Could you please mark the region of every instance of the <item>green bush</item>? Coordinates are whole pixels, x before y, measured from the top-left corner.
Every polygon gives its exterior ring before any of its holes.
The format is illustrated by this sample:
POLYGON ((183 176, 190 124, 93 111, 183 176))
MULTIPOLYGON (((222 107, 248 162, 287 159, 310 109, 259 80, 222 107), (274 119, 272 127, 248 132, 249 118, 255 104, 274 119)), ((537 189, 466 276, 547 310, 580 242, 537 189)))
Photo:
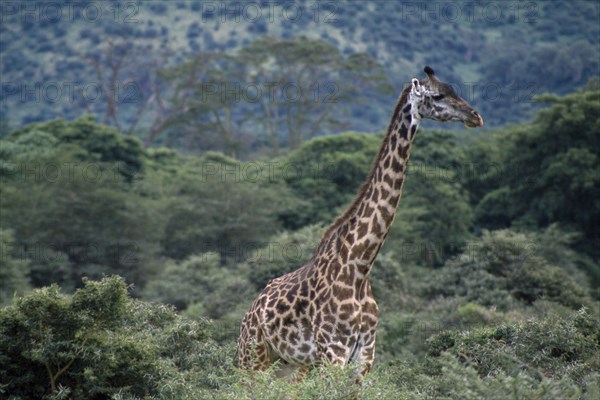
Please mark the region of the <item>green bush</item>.
POLYGON ((200 305, 201 315, 215 319, 221 318, 234 309, 241 303, 246 302, 253 294, 252 288, 247 279, 245 271, 238 268, 233 269, 221 267, 219 263, 219 256, 215 253, 206 253, 190 257, 180 262, 168 261, 158 275, 150 279, 142 293, 143 298, 151 301, 170 304, 181 310, 186 309, 193 304, 200 305))
POLYGON ((247 167, 238 161, 218 153, 209 152, 202 157, 191 158, 182 163, 177 173, 166 179, 172 187, 163 204, 166 221, 161 244, 164 255, 174 259, 181 260, 192 255, 212 251, 219 252, 221 265, 242 262, 247 250, 261 245, 280 228, 280 218, 296 205, 296 199, 282 182, 264 182, 259 179, 262 175, 253 176, 250 172, 245 172, 247 167))
POLYGON ((491 232, 484 232, 480 242, 474 242, 465 252, 442 268, 423 289, 424 296, 431 299, 438 297, 462 297, 468 302, 472 302, 506 311, 515 307, 517 302, 529 304, 541 299, 550 300, 571 308, 576 309, 584 305, 589 306, 591 300, 587 295, 585 289, 580 286, 562 269, 549 263, 538 250, 546 247, 538 244, 539 237, 506 230, 491 232))
POLYGON ((494 166, 498 174, 483 174, 471 183, 472 198, 477 203, 475 213, 476 225, 483 228, 494 229, 516 226, 526 227, 531 230, 540 230, 557 223, 565 230, 580 233, 572 242, 572 246, 580 252, 595 258, 595 262, 579 266, 591 277, 594 288, 600 281, 599 253, 600 223, 600 146, 597 139, 597 133, 600 129, 600 91, 596 80, 591 80, 586 88, 562 97, 551 95, 538 96, 535 100, 551 105, 546 109, 540 111, 532 124, 505 129, 487 140, 483 140, 470 150, 473 160, 483 165, 494 166))
POLYGON ((59 119, 48 122, 27 125, 12 132, 8 139, 15 141, 22 141, 22 137, 26 137, 33 132, 44 132, 51 135, 61 145, 66 146, 70 145, 86 152, 80 152, 80 160, 85 162, 96 161, 106 163, 130 182, 143 172, 144 152, 141 141, 135 138, 122 135, 118 130, 95 122, 94 117, 88 115, 71 122, 59 119))
POLYGON ((444 353, 450 354, 464 365, 471 367, 482 378, 499 376, 526 377, 526 381, 541 383, 548 379, 558 382, 566 380, 585 391, 588 383, 600 377, 598 373, 600 364, 600 321, 582 308, 565 318, 548 315, 544 320, 533 319, 515 324, 481 328, 463 331, 448 331, 437 334, 428 340, 428 358, 425 366, 429 373, 441 374, 445 365, 441 356, 444 353))
MULTIPOLYGON (((11 399, 50 398, 68 398, 103 399, 111 396, 173 398, 167 394, 174 388, 186 385, 187 376, 192 369, 208 374, 205 369, 215 372, 231 364, 209 338, 210 326, 206 321, 194 322, 179 318, 171 308, 161 305, 153 305, 129 298, 124 281, 118 277, 110 277, 98 282, 84 281, 85 285, 71 296, 63 295, 57 286, 38 289, 28 296, 17 299, 14 304, 0 309, 0 393, 10 394, 11 399)), ((194 383, 212 385, 207 376, 204 380, 199 380, 194 383)))

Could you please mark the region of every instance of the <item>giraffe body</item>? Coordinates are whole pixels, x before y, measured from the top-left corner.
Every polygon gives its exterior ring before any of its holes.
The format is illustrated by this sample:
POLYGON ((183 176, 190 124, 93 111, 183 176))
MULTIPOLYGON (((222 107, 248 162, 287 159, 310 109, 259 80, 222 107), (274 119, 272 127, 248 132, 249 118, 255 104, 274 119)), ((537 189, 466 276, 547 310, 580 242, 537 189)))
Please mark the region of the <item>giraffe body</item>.
POLYGON ((240 337, 239 357, 241 366, 257 369, 264 369, 276 360, 300 369, 320 364, 325 360, 341 365, 346 365, 351 361, 371 358, 374 346, 376 325, 379 314, 377 306, 371 294, 368 279, 353 277, 349 269, 340 265, 332 269, 340 272, 321 274, 322 270, 329 270, 331 265, 324 260, 319 261, 313 260, 302 268, 271 281, 259 296, 244 319, 240 337), (338 279, 346 280, 349 284, 345 286, 333 283, 338 279))
POLYGON ((403 90, 394 110, 388 130, 369 177, 352 204, 325 232, 311 261, 299 269, 270 281, 255 301, 243 319, 238 342, 238 363, 241 368, 264 370, 277 360, 290 367, 301 371, 324 362, 345 366, 352 362, 359 366, 357 373, 360 380, 370 369, 374 359, 376 332, 379 315, 378 305, 372 295, 369 279, 370 269, 391 227, 401 195, 411 146, 422 118, 446 121, 461 121, 468 127, 482 126, 483 120, 465 101, 456 95, 450 86, 437 80, 431 68, 425 67, 428 77, 421 81, 413 79, 412 84, 403 90))

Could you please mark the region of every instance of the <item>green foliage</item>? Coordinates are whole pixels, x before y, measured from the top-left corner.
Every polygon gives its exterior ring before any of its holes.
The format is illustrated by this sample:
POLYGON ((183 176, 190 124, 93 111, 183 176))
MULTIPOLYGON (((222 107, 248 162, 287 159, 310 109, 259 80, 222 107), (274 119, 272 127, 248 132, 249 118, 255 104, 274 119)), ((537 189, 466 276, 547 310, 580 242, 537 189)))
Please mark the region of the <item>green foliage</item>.
POLYGON ((140 174, 143 166, 143 149, 138 139, 121 135, 118 130, 96 123, 93 116, 83 116, 72 122, 68 122, 61 119, 43 123, 31 124, 13 131, 8 139, 18 141, 20 137, 25 136, 36 131, 45 132, 57 139, 59 144, 72 144, 84 149, 85 153, 79 153, 79 162, 91 162, 98 161, 112 167, 114 172, 122 175, 125 180, 130 181, 140 174))
POLYGON ((250 65, 249 77, 266 82, 279 82, 284 84, 280 95, 261 96, 261 113, 264 109, 262 122, 272 139, 275 153, 278 149, 278 130, 282 129, 287 132, 287 140, 290 148, 296 148, 307 138, 311 138, 320 133, 342 128, 344 124, 339 120, 340 108, 347 108, 354 104, 369 104, 368 98, 382 93, 388 94, 392 91, 382 65, 367 52, 346 54, 342 53, 339 48, 324 40, 301 36, 283 40, 272 36, 264 36, 243 49, 236 55, 238 62, 250 65), (292 84, 299 95, 291 95, 285 84, 292 84))
MULTIPOLYGON (((553 379, 545 377, 535 378, 523 372, 512 374, 507 374, 501 371, 489 376, 480 376, 472 366, 466 366, 456 359, 443 355, 438 363, 442 366, 441 373, 435 376, 423 375, 419 376, 420 381, 418 386, 425 387, 428 391, 424 398, 433 399, 437 398, 454 399, 458 400, 463 399, 529 399, 533 398, 549 400, 556 399, 593 399, 597 391, 591 393, 587 392, 583 393, 580 386, 568 377, 560 379, 553 379)), ((589 378, 592 382, 596 377, 589 373, 589 378)))
POLYGON ((424 288, 424 295, 430 298, 439 297, 460 297, 468 301, 474 301, 484 306, 494 307, 500 310, 507 310, 515 307, 515 301, 529 304, 542 299, 550 300, 575 309, 588 304, 590 299, 586 297, 586 292, 569 277, 565 270, 550 264, 536 248, 539 238, 506 230, 493 232, 484 232, 480 242, 472 243, 463 254, 448 263, 424 288))
POLYGON ((401 204, 397 212, 396 218, 385 247, 395 252, 403 262, 418 262, 430 266, 440 266, 445 260, 459 252, 462 247, 471 236, 472 211, 469 205, 467 193, 460 185, 461 173, 459 167, 463 162, 465 155, 449 133, 437 131, 420 132, 416 141, 415 148, 409 162, 408 172, 401 204))
POLYGON ((154 398, 277 399, 283 397, 294 399, 325 399, 358 396, 363 399, 501 398, 532 398, 593 398, 598 392, 599 339, 600 323, 591 313, 581 310, 570 315, 476 329, 464 332, 450 331, 438 334, 427 341, 428 357, 424 363, 398 360, 378 365, 361 386, 353 385, 352 366, 345 369, 327 365, 311 371, 304 380, 294 383, 276 377, 274 369, 258 373, 246 373, 235 369, 232 363, 235 353, 234 344, 216 345, 212 339, 216 327, 204 320, 193 322, 177 316, 172 309, 159 305, 153 305, 129 298, 126 285, 119 277, 111 277, 98 282, 86 281, 84 287, 71 296, 62 295, 57 286, 37 290, 0 311, 0 373, 3 383, 0 390, 11 395, 13 399, 79 397, 92 399, 109 398, 154 398))
POLYGON ((569 236, 554 226, 544 232, 523 234, 508 230, 484 233, 482 237, 468 242, 462 253, 449 260, 439 269, 423 269, 401 259, 392 250, 379 256, 374 267, 371 280, 376 298, 380 300, 381 317, 378 332, 378 349, 381 360, 388 361, 400 358, 422 357, 428 349, 424 340, 441 331, 457 331, 501 324, 513 324, 528 318, 544 318, 549 315, 566 315, 584 305, 593 313, 597 312, 599 305, 589 297, 590 289, 588 280, 578 266, 576 253, 569 249, 569 236))
POLYGON ((403 195, 403 206, 398 211, 386 248, 398 251, 404 261, 421 262, 429 266, 440 266, 444 260, 458 252, 470 236, 469 229, 471 225, 472 212, 469 206, 467 197, 458 184, 441 181, 435 182, 427 179, 427 174, 419 171, 413 173, 406 183, 407 190, 403 195))
POLYGON ((411 294, 410 283, 412 270, 409 272, 404 260, 393 251, 387 251, 379 255, 375 261, 371 273, 371 280, 373 293, 376 298, 388 299, 385 303, 380 305, 382 309, 391 310, 397 310, 407 305, 410 301, 411 294))
POLYGON ((597 223, 600 219, 599 187, 600 183, 600 146, 597 141, 596 133, 600 131, 600 90, 590 90, 568 95, 561 98, 548 96, 540 99, 554 105, 550 108, 540 112, 537 122, 538 129, 532 129, 529 135, 524 135, 515 139, 515 146, 529 148, 534 151, 520 153, 515 161, 521 164, 531 166, 537 163, 541 172, 529 186, 519 181, 515 192, 525 201, 531 204, 520 212, 527 215, 533 222, 543 226, 550 221, 560 222, 570 227, 574 227, 595 239, 600 237, 597 223), (565 211, 565 204, 570 204, 570 209, 565 211), (543 197, 537 196, 541 192, 547 195, 543 197), (565 146, 565 138, 569 138, 565 146), (533 142, 537 145, 532 148, 533 142))
POLYGON ((177 263, 170 260, 157 276, 150 279, 142 294, 145 299, 173 305, 179 309, 185 309, 193 304, 201 306, 201 312, 195 311, 200 315, 215 319, 224 317, 230 311, 253 295, 248 281, 240 271, 220 267, 218 254, 212 253, 196 255, 177 263))
POLYGON ((15 244, 12 231, 0 229, 0 305, 7 303, 16 295, 22 295, 30 289, 28 276, 29 270, 29 263, 25 260, 14 257, 13 248, 15 244))
MULTIPOLYGON (((225 52, 232 53, 268 35, 296 50, 290 55, 297 56, 301 49, 286 43, 301 36, 322 38, 325 44, 313 49, 315 56, 306 58, 314 69, 333 52, 346 57, 347 61, 364 67, 362 51, 368 50, 370 58, 385 64, 385 72, 398 89, 427 62, 440 68, 452 83, 469 82, 474 104, 483 114, 487 124, 517 123, 527 119, 536 105, 530 103, 530 95, 547 91, 564 93, 583 85, 590 76, 598 75, 598 39, 597 9, 592 1, 548 1, 524 3, 499 2, 492 7, 485 3, 462 0, 425 10, 419 6, 399 10, 395 2, 383 2, 373 9, 357 1, 310 9, 310 3, 302 3, 302 13, 295 18, 284 9, 272 10, 262 6, 257 18, 243 13, 224 15, 220 6, 212 14, 196 2, 150 3, 117 15, 118 25, 108 20, 96 23, 67 26, 46 15, 23 22, 18 13, 7 12, 3 32, 3 80, 6 84, 1 121, 10 119, 11 126, 64 116, 69 119, 78 117, 85 103, 80 91, 93 98, 95 85, 67 85, 79 82, 97 82, 103 90, 99 99, 86 99, 98 116, 118 110, 121 126, 129 125, 153 93, 156 66, 165 64, 167 43, 177 43, 181 54, 225 52), (125 52, 115 89, 109 87, 110 69, 125 52), (114 56, 107 60, 107 42, 118 43, 114 56), (100 66, 103 77, 99 77, 87 55, 100 66), (104 100, 113 95, 116 99, 113 111, 104 100), (31 94, 35 87, 33 83, 42 83, 37 95, 31 94), (48 54, 61 54, 61 58, 47 58, 48 54), (398 20, 398 12, 402 13, 402 24, 398 20), (52 71, 52 81, 48 80, 48 71, 52 71), (55 84, 61 93, 55 95, 55 84)), ((349 109, 347 120, 354 130, 371 130, 372 124, 385 124, 389 111, 390 97, 385 93, 370 92, 368 103, 360 102, 349 109)), ((321 84, 335 83, 343 94, 363 83, 362 74, 356 74, 353 80, 343 79, 328 80, 315 74, 307 74, 321 84)), ((157 107, 146 111, 140 123, 154 119, 158 113, 157 107)), ((201 136, 205 139, 219 133, 206 130, 201 136)), ((185 135, 199 145, 204 144, 193 135, 185 135)), ((189 146, 190 140, 179 142, 181 148, 189 146)), ((286 64, 282 64, 281 73, 285 72, 286 64)), ((240 115, 247 111, 240 106, 240 115)))
POLYGON ((539 382, 549 378, 557 382, 567 378, 571 385, 586 390, 586 384, 598 377, 597 367, 600 360, 598 356, 600 323, 594 316, 582 309, 566 318, 548 316, 542 320, 530 320, 515 324, 484 328, 461 332, 451 331, 441 333, 428 340, 428 360, 426 369, 433 373, 440 373, 444 365, 439 355, 446 352, 475 370, 480 377, 499 376, 515 376, 524 375, 533 382, 539 382))
MULTIPOLYGON (((396 219, 385 248, 394 250, 404 261, 416 261, 438 266, 448 257, 456 253, 468 238, 472 217, 466 193, 459 185, 459 176, 454 172, 455 166, 460 164, 464 156, 448 133, 435 131, 421 133, 415 146, 414 155, 410 162, 405 192, 396 219)), ((291 215, 284 215, 285 227, 292 228, 319 221, 330 222, 348 205, 366 179, 380 145, 380 137, 349 133, 333 137, 318 138, 305 144, 286 158, 286 165, 293 166, 297 172, 286 179, 287 183, 298 197, 307 201, 305 206, 296 208, 291 215)))
POLYGON ((293 383, 275 377, 275 371, 251 374, 236 371, 234 363, 239 323, 253 298, 270 279, 294 270, 309 260, 325 227, 349 203, 368 174, 381 137, 351 133, 313 140, 281 157, 246 164, 217 152, 198 157, 163 148, 144 150, 138 143, 86 118, 72 122, 54 121, 22 128, 0 141, 1 204, 2 224, 0 231, 0 303, 11 303, 0 311, 0 393, 15 398, 123 398, 191 399, 206 398, 343 398, 357 394, 363 399, 598 398, 600 361, 597 286, 591 278, 598 269, 596 241, 598 147, 592 136, 598 129, 598 83, 591 82, 587 90, 561 98, 546 97, 554 104, 532 124, 508 128, 486 140, 459 141, 455 135, 437 131, 420 131, 412 156, 404 194, 392 232, 374 265, 370 280, 381 311, 375 367, 362 387, 352 385, 351 370, 327 366, 311 371, 304 381, 293 383), (90 279, 115 272, 135 284, 137 297, 173 305, 186 316, 181 317, 169 306, 132 299, 122 278, 90 279), (267 165, 278 167, 276 178, 264 173, 267 165), (252 165, 263 166, 263 175, 254 178, 252 165))
POLYGON ((13 399, 38 398, 52 398, 60 393, 76 398, 96 399, 124 396, 163 398, 178 397, 176 390, 182 386, 190 370, 216 367, 214 346, 209 338, 210 327, 207 322, 199 323, 183 320, 168 307, 148 304, 128 298, 126 284, 119 277, 110 277, 98 282, 85 281, 85 286, 70 296, 63 295, 57 286, 37 290, 0 311, 0 352, 2 360, 0 374, 3 383, 0 390, 11 395, 13 399))
POLYGON ((293 229, 309 224, 321 222, 332 223, 339 211, 339 206, 346 206, 356 194, 360 186, 366 179, 380 145, 381 138, 370 135, 362 135, 354 133, 347 133, 340 135, 314 139, 304 144, 298 149, 290 154, 284 161, 287 173, 283 177, 287 184, 299 198, 307 200, 306 204, 285 217, 286 227, 293 229))
MULTIPOLYGON (((357 397, 363 399, 481 399, 529 398, 552 399, 593 399, 598 392, 597 377, 598 349, 597 332, 599 322, 583 310, 564 318, 556 318, 545 322, 533 320, 509 327, 499 326, 494 329, 482 329, 464 333, 454 332, 440 334, 427 342, 431 352, 424 364, 411 361, 395 361, 377 366, 367 377, 361 387, 353 385, 352 366, 345 369, 327 365, 313 370, 301 381, 293 382, 276 377, 275 368, 259 373, 220 371, 213 375, 218 384, 210 388, 203 385, 194 387, 181 385, 180 398, 189 398, 192 394, 203 398, 226 399, 278 399, 283 397, 293 399, 341 399, 357 397)), ((193 380, 200 377, 192 373, 189 377, 193 380)))
POLYGON ((301 400, 318 399, 351 399, 356 397, 367 400, 372 399, 394 400, 398 398, 398 389, 396 385, 385 372, 380 374, 376 372, 370 375, 363 387, 355 385, 351 367, 344 369, 335 366, 325 365, 308 373, 304 380, 292 383, 285 379, 278 378, 274 369, 256 374, 241 374, 236 382, 217 391, 204 393, 204 398, 219 399, 270 399, 274 400, 285 398, 301 400))
POLYGON ((286 39, 264 36, 234 52, 221 52, 207 51, 194 54, 184 62, 161 70, 160 74, 173 88, 170 102, 172 111, 160 129, 168 131, 171 140, 181 140, 184 134, 187 145, 203 150, 221 149, 227 155, 238 156, 243 154, 251 141, 269 143, 274 155, 278 155, 281 141, 293 149, 309 138, 344 127, 339 118, 342 109, 360 102, 367 103, 368 95, 391 92, 383 66, 366 53, 343 54, 338 48, 323 40, 302 36, 286 39), (256 126, 262 127, 262 134, 256 134, 256 126), (185 134, 191 128, 196 135, 185 134))
POLYGON ((246 168, 242 163, 215 153, 208 153, 204 157, 185 164, 178 175, 174 192, 169 194, 167 207, 168 217, 165 227, 165 235, 162 241, 163 253, 171 258, 182 259, 190 255, 213 251, 220 253, 222 265, 229 259, 238 262, 243 261, 245 254, 254 248, 261 247, 268 237, 276 232, 280 225, 280 214, 285 215, 296 204, 296 200, 285 186, 273 181, 261 182, 245 174, 246 168))
MULTIPOLYGON (((474 160, 486 164, 483 160, 489 154, 490 160, 486 165, 495 164, 497 173, 485 174, 471 183, 473 199, 477 204, 475 213, 477 226, 494 229, 511 225, 523 226, 533 231, 557 223, 565 230, 581 234, 573 240, 573 247, 598 260, 598 249, 600 218, 600 149, 596 135, 600 130, 600 91, 591 84, 586 90, 559 97, 548 95, 540 97, 540 100, 551 104, 550 108, 541 111, 535 123, 531 125, 510 129, 475 147, 473 154, 474 160)), ((582 265, 597 287, 600 277, 598 262, 582 265)))
MULTIPOLYGON (((568 95, 561 98, 550 96, 540 97, 543 101, 552 103, 552 107, 541 111, 535 124, 527 128, 513 129, 495 137, 487 147, 499 146, 503 150, 497 164, 506 174, 497 180, 497 186, 486 195, 498 198, 494 191, 506 191, 510 187, 510 193, 516 201, 511 202, 512 209, 505 210, 505 214, 524 221, 531 225, 546 226, 553 222, 559 222, 595 237, 594 225, 597 219, 596 210, 600 207, 595 203, 599 195, 594 191, 598 186, 598 156, 600 149, 594 135, 600 130, 597 116, 600 111, 600 90, 589 90, 568 95), (520 170, 508 170, 509 166, 520 170)), ((485 225, 487 207, 481 206, 478 215, 479 222, 485 225)))
POLYGON ((171 261, 166 263, 157 276, 149 281, 144 290, 143 295, 146 299, 158 302, 171 304, 179 309, 183 309, 209 295, 214 289, 215 285, 225 280, 227 276, 226 270, 219 268, 219 260, 217 254, 206 253, 197 256, 193 256, 179 263, 171 261))
MULTIPOLYGON (((154 221, 147 216, 151 209, 146 198, 134 195, 129 182, 130 170, 123 175, 118 163, 119 151, 103 155, 89 151, 74 143, 61 142, 61 138, 78 130, 83 123, 87 129, 94 125, 94 132, 88 131, 87 142, 112 140, 101 132, 109 128, 84 120, 70 124, 59 121, 39 125, 50 132, 24 128, 2 141, 0 159, 6 167, 2 177, 2 198, 1 209, 3 226, 13 230, 15 245, 12 250, 17 257, 30 262, 31 279, 34 286, 43 286, 56 282, 71 288, 80 284, 81 276, 100 277, 104 273, 121 273, 132 281, 141 282, 142 263, 153 251, 151 244, 154 221)), ((105 149, 120 148, 119 144, 104 144, 105 149)))

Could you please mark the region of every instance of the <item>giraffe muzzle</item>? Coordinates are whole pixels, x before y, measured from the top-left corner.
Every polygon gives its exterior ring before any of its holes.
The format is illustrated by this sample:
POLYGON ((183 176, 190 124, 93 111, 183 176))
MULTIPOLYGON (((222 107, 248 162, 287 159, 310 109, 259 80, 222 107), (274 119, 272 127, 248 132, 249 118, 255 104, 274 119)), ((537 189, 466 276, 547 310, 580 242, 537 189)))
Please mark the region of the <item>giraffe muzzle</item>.
POLYGON ((483 126, 484 124, 483 118, 475 111, 471 112, 475 118, 474 119, 466 120, 464 122, 465 127, 470 128, 474 128, 483 126))

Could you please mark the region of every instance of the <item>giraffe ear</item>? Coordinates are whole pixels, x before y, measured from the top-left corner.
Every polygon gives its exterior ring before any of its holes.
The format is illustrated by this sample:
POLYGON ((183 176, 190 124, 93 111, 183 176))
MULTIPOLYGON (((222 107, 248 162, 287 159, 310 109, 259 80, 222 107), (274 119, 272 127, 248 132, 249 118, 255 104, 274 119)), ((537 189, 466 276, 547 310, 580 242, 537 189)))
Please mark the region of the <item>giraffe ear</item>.
POLYGON ((434 70, 430 67, 429 66, 425 66, 424 68, 424 72, 431 78, 431 76, 435 75, 435 74, 434 70))
POLYGON ((412 86, 411 91, 414 95, 419 96, 421 96, 423 91, 419 81, 417 78, 413 78, 412 81, 412 86))

